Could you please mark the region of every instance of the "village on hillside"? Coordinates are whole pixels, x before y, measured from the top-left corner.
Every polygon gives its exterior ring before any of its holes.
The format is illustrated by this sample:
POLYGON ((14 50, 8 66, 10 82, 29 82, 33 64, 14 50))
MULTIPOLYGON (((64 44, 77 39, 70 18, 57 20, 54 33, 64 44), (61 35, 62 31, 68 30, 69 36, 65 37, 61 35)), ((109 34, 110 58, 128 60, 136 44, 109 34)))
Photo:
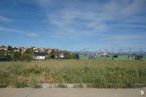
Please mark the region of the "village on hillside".
POLYGON ((28 47, 20 47, 4 46, 0 46, 0 60, 3 61, 8 61, 15 60, 13 61, 20 60, 30 60, 37 59, 35 60, 39 59, 41 60, 46 59, 78 59, 78 57, 77 53, 73 53, 68 51, 58 50, 60 49, 48 48, 44 48, 28 47))
POLYGON ((29 47, 13 47, 9 45, 10 46, 0 46, 0 61, 9 61, 14 60, 12 61, 23 60, 36 60, 53 59, 79 59, 84 60, 89 59, 106 60, 146 60, 146 56, 145 52, 121 52, 123 53, 118 52, 118 53, 111 52, 105 51, 107 52, 93 52, 85 51, 75 52, 67 51, 51 48, 45 48, 29 47))

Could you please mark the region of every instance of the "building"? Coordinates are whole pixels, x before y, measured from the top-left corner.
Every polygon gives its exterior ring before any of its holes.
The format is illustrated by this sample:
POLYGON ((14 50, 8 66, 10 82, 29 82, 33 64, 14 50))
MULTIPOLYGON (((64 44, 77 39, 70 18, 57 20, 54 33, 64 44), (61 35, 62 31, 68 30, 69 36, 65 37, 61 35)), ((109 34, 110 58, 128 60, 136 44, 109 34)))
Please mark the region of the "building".
POLYGON ((59 58, 64 58, 64 53, 62 52, 60 53, 59 54, 59 58))
POLYGON ((42 60, 46 58, 47 54, 43 52, 35 52, 33 58, 36 59, 41 59, 42 60))
POLYGON ((105 52, 100 52, 102 53, 96 53, 96 57, 106 57, 110 56, 110 54, 105 52))
POLYGON ((1 45, 0 50, 4 50, 7 51, 7 47, 3 46, 2 47, 1 45))

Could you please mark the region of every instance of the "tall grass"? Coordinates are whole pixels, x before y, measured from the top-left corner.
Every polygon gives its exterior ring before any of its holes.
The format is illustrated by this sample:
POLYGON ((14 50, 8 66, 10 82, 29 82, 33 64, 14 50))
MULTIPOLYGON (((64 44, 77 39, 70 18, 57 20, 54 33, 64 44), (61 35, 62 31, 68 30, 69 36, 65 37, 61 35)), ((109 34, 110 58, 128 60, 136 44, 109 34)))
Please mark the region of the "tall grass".
POLYGON ((0 63, 0 87, 19 87, 17 88, 24 87, 40 87, 42 83, 61 83, 59 84, 66 83, 83 83, 88 85, 88 87, 92 87, 99 88, 97 87, 106 88, 128 88, 141 87, 146 86, 146 61, 137 61, 133 60, 129 61, 119 60, 112 60, 114 61, 108 60, 45 60, 41 61, 37 61, 27 62, 23 61, 23 62, 19 61, 13 62, 8 62, 0 63))

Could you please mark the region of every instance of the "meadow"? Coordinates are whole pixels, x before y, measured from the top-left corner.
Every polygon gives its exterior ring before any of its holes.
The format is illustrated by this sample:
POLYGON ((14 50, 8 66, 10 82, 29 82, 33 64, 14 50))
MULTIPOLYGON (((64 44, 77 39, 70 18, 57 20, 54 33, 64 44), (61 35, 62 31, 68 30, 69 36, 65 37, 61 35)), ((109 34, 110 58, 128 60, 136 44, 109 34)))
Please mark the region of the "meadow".
POLYGON ((60 87, 65 87, 61 85, 64 83, 78 83, 80 88, 81 86, 82 88, 82 84, 86 84, 88 87, 97 88, 129 88, 146 87, 146 61, 126 60, 81 60, 65 59, 63 60, 39 60, 27 62, 25 61, 18 61, 4 62, 0 62, 0 86, 1 88, 6 87, 18 87, 16 88, 28 87, 39 88, 44 83, 52 84, 56 83, 60 84, 60 87))

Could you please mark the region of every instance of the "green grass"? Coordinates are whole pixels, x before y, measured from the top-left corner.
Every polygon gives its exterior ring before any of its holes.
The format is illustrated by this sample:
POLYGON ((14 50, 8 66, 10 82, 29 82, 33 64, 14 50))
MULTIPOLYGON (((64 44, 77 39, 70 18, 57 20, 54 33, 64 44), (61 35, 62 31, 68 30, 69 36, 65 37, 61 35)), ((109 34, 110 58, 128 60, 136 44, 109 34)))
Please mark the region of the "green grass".
POLYGON ((40 61, 24 62, 26 61, 6 62, 0 63, 0 87, 15 87, 19 88, 24 87, 32 87, 36 88, 41 87, 42 82, 43 83, 60 83, 60 87, 63 83, 83 83, 88 85, 88 87, 101 88, 130 88, 141 87, 146 86, 146 61, 125 60, 74 60, 42 60, 44 61, 40 61))

